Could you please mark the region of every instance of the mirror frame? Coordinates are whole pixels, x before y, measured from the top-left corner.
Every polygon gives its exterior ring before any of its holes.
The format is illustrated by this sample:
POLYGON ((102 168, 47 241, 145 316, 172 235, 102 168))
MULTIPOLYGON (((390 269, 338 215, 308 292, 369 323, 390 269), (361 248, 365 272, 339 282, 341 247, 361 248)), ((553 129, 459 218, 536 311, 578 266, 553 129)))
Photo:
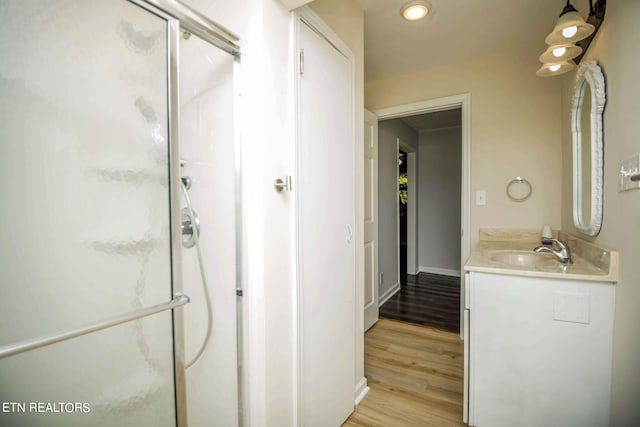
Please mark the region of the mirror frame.
POLYGON ((576 77, 571 114, 573 165, 573 215, 574 225, 577 230, 590 236, 595 236, 599 234, 602 225, 603 211, 603 126, 602 117, 606 101, 604 76, 596 61, 591 60, 582 62, 579 66, 576 77), (585 85, 589 85, 591 90, 591 110, 590 114, 591 150, 591 218, 588 224, 584 223, 582 217, 582 190, 581 185, 583 177, 581 156, 582 152, 582 130, 580 125, 581 121, 582 105, 585 85))

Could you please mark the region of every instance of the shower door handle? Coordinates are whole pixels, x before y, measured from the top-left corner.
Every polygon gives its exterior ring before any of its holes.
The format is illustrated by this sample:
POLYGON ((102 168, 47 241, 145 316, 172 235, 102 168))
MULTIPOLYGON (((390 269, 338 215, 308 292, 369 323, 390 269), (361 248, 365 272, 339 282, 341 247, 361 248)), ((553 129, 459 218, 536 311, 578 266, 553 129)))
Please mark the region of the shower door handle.
POLYGON ((93 323, 73 330, 53 334, 0 347, 0 359, 67 340, 118 325, 182 306, 190 302, 190 297, 184 294, 177 293, 171 301, 164 303, 141 309, 93 323))

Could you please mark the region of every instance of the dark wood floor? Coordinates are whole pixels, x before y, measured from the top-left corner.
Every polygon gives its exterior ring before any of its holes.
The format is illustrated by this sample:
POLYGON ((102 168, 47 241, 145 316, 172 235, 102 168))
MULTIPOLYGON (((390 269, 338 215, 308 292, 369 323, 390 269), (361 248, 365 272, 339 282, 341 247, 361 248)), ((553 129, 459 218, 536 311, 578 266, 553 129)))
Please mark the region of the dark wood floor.
POLYGON ((454 332, 459 332, 460 310, 460 278, 426 273, 420 273, 416 275, 407 275, 407 281, 396 294, 380 307, 379 316, 443 329, 454 332))

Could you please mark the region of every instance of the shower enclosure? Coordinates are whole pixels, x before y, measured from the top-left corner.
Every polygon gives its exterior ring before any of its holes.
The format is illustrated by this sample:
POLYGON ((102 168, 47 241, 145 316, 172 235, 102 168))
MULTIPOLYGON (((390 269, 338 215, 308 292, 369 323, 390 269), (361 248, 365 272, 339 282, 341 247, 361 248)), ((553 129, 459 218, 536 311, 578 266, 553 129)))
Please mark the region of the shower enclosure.
POLYGON ((236 294, 237 281, 235 217, 234 112, 234 71, 238 66, 238 49, 232 34, 175 0, 1 0, 0 51, 0 285, 0 425, 59 426, 176 426, 193 419, 193 425, 238 425, 236 294), (184 207, 180 177, 190 175, 193 206, 201 218, 202 274, 208 278, 213 328, 206 328, 208 311, 198 261, 193 250, 182 247, 180 208, 184 207), (188 371, 184 367, 203 343, 209 333, 209 344, 188 371))

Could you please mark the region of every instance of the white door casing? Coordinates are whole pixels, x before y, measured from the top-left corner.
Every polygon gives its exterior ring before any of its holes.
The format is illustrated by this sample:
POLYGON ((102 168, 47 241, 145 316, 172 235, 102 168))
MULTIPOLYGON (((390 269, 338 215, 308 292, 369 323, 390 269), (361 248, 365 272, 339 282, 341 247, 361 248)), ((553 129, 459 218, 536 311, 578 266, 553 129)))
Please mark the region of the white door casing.
POLYGON ((329 41, 317 27, 301 16, 298 27, 298 83, 296 200, 298 304, 298 419, 300 425, 311 426, 341 425, 353 411, 354 401, 355 353, 355 250, 357 242, 354 238, 355 222, 355 150, 353 57, 347 48, 338 50, 335 40, 329 41))
POLYGON ((396 218, 395 216, 396 239, 396 257, 397 261, 396 266, 397 267, 396 274, 396 283, 399 291, 401 284, 401 272, 400 239, 400 210, 399 187, 400 165, 399 163, 401 147, 408 145, 402 139, 398 138, 396 140, 396 147, 394 161, 395 159, 395 168, 396 172, 394 177, 396 193, 395 198, 395 210, 396 218))
MULTIPOLYGON (((471 124, 471 95, 468 93, 390 107, 374 111, 379 119, 389 119, 445 110, 458 107, 461 109, 462 121, 462 155, 461 200, 461 266, 460 271, 464 271, 463 267, 470 253, 470 174, 471 140, 470 128, 471 124)), ((460 337, 464 337, 464 314, 465 282, 463 274, 461 278, 460 325, 460 337)))
POLYGON ((365 277, 364 320, 364 329, 367 330, 377 322, 379 313, 378 304, 379 287, 378 248, 378 127, 377 116, 365 109, 364 134, 364 255, 365 277))
POLYGON ((407 274, 417 274, 418 267, 417 258, 417 237, 418 233, 417 224, 417 153, 414 151, 407 151, 407 176, 408 180, 407 191, 408 192, 407 205, 407 274))

